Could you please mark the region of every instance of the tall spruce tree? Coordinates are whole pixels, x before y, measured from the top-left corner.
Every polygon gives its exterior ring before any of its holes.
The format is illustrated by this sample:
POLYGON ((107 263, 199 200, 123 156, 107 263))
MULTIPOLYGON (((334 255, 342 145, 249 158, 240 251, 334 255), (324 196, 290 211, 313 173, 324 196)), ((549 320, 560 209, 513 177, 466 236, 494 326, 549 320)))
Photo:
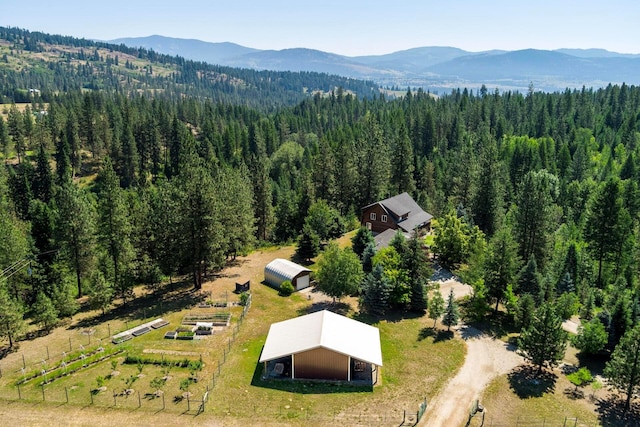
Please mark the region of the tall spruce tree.
POLYGON ((377 265, 365 278, 363 282, 360 303, 361 311, 376 315, 384 315, 390 307, 390 299, 391 287, 389 282, 385 275, 381 265, 377 265))
POLYGON ((538 368, 538 374, 540 374, 543 368, 547 366, 551 367, 557 365, 563 358, 567 343, 568 335, 562 328, 562 319, 556 314, 552 304, 545 302, 536 310, 528 328, 523 329, 518 340, 519 353, 535 366, 538 368))
POLYGON ((460 317, 458 308, 457 303, 454 296, 453 289, 451 289, 448 297, 446 306, 443 317, 442 322, 446 327, 447 325, 447 330, 450 331, 450 328, 457 325, 460 317))

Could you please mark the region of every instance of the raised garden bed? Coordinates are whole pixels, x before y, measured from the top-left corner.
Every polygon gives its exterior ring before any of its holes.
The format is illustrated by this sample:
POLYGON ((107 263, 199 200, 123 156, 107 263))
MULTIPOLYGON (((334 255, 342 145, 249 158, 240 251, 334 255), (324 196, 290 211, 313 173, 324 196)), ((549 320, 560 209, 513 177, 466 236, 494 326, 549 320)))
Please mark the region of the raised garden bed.
POLYGON ((213 324, 213 326, 229 326, 231 315, 227 310, 223 312, 215 313, 206 313, 188 314, 183 318, 182 323, 186 325, 194 325, 200 322, 208 322, 213 324))
POLYGON ((165 320, 161 320, 151 325, 151 328, 156 329, 169 325, 169 322, 165 320))
POLYGON ((175 339, 178 333, 179 332, 173 331, 169 331, 165 333, 164 338, 167 339, 175 339))
POLYGON ((176 338, 176 339, 181 340, 193 340, 195 335, 195 332, 189 331, 184 331, 182 332, 178 332, 176 338))
POLYGON ((149 327, 143 327, 132 332, 132 335, 136 337, 142 335, 151 331, 151 328, 149 327))
POLYGON ((116 338, 113 338, 112 342, 114 343, 112 344, 119 344, 129 340, 133 338, 133 335, 129 334, 125 335, 122 335, 116 338))

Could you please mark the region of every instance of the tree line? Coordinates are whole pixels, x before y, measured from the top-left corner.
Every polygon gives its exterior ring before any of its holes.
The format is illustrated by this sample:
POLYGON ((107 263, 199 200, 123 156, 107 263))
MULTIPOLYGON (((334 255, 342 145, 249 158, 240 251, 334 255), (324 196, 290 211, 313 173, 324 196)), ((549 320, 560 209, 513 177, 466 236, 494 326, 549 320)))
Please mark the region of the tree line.
MULTIPOLYGON (((144 93, 70 90, 51 95, 47 102, 36 97, 24 111, 16 105, 5 106, 7 116, 0 121, 0 146, 5 163, 0 180, 1 224, 0 265, 4 271, 22 259, 31 264, 3 280, 1 299, 5 312, 68 315, 77 296, 88 294, 96 306, 106 309, 116 295, 126 302, 134 283, 157 286, 163 278, 187 272, 197 288, 207 273, 223 265, 226 259, 263 242, 299 242, 307 259, 316 255, 320 243, 356 225, 361 206, 406 191, 438 220, 433 250, 441 263, 457 270, 474 288, 476 313, 485 317, 502 304, 521 325, 526 325, 535 309, 549 303, 566 317, 578 312, 584 320, 597 319, 606 331, 605 349, 612 352, 623 336, 638 324, 638 154, 639 87, 623 85, 597 89, 567 90, 559 93, 478 91, 458 90, 438 98, 422 90, 408 91, 402 99, 360 98, 344 90, 310 96, 296 105, 266 113, 248 106, 197 97, 170 98, 144 93)), ((379 263, 407 273, 409 260, 398 260, 395 253, 376 254, 379 263)), ((412 304, 410 286, 389 297, 397 304, 412 304)))

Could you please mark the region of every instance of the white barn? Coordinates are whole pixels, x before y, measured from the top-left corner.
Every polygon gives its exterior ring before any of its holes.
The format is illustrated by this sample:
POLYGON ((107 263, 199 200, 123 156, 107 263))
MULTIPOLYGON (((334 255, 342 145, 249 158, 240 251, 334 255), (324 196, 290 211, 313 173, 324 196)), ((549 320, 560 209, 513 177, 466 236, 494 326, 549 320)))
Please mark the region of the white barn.
POLYGON ((279 378, 345 381, 372 384, 378 383, 378 373, 382 363, 380 336, 378 328, 363 323, 329 311, 323 310, 299 317, 272 324, 259 360, 264 364, 264 378, 279 378))
POLYGON ((290 281, 296 290, 300 290, 310 286, 310 276, 311 270, 285 259, 279 258, 275 259, 266 266, 264 272, 265 280, 270 286, 279 287, 285 281, 290 281))

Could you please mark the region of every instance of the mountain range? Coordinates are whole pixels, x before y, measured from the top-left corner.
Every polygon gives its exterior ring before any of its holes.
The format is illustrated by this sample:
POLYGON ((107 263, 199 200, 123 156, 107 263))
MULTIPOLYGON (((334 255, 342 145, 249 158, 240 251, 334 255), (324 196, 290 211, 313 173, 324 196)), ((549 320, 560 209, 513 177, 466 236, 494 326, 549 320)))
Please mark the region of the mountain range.
POLYGON ((514 51, 493 50, 480 52, 471 52, 452 47, 421 47, 380 55, 359 56, 351 57, 305 48, 297 48, 278 50, 259 50, 228 42, 220 43, 205 42, 200 40, 174 38, 155 35, 147 37, 114 39, 108 42, 153 50, 159 53, 182 56, 187 59, 232 67, 282 71, 311 71, 373 81, 384 86, 405 88, 410 87, 422 87, 436 93, 440 91, 447 92, 456 88, 478 88, 484 85, 490 89, 527 91, 531 84, 536 90, 561 91, 567 88, 602 87, 610 83, 640 85, 640 55, 618 53, 600 49, 560 49, 551 51, 530 49, 514 51))

